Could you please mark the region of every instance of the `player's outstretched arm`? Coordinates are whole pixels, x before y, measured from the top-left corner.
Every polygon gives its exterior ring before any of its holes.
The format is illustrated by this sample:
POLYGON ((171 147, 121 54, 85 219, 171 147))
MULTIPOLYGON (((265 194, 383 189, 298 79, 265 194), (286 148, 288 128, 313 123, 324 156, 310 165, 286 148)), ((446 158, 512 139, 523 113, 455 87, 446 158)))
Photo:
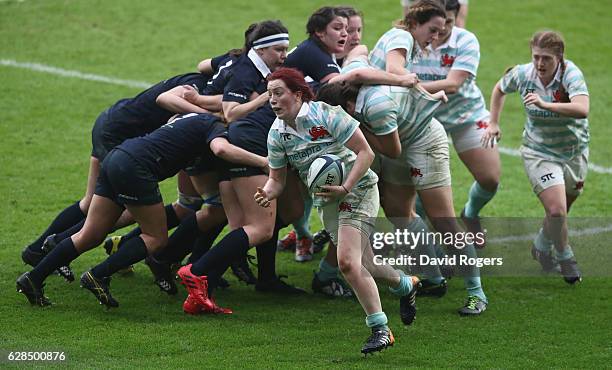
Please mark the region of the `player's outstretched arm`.
POLYGON ((270 207, 271 201, 279 197, 283 190, 285 185, 287 171, 286 166, 281 168, 275 169, 270 168, 269 176, 267 181, 263 188, 258 188, 254 196, 255 201, 262 207, 270 207))
POLYGON ((211 151, 218 157, 230 162, 249 166, 262 168, 267 171, 268 167, 268 162, 267 158, 250 152, 245 150, 230 143, 226 138, 219 137, 212 140, 210 144, 211 151))

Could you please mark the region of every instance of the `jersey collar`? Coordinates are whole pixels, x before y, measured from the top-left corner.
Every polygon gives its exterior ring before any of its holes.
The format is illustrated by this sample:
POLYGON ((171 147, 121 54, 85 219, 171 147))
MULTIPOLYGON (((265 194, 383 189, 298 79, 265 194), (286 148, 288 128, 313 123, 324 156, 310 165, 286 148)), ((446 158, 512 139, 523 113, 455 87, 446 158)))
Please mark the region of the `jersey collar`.
MULTIPOLYGON (((458 30, 459 29, 455 26, 454 26, 451 32, 451 34, 448 40, 443 44, 437 47, 435 50, 437 50, 450 47, 451 48, 457 48, 458 30)), ((426 47, 431 51, 435 51, 434 50, 431 44, 426 47)))
POLYGON ((265 63, 257 53, 254 49, 250 49, 247 55, 264 78, 268 76, 271 72, 267 65, 265 63))
MULTIPOLYGON (((298 136, 302 136, 294 129, 290 126, 286 124, 282 119, 276 118, 274 122, 271 127, 272 128, 277 130, 281 133, 287 133, 292 134, 298 136)), ((296 117, 296 126, 299 132, 303 126, 301 123, 308 114, 310 107, 309 103, 304 102, 301 107, 296 117)))

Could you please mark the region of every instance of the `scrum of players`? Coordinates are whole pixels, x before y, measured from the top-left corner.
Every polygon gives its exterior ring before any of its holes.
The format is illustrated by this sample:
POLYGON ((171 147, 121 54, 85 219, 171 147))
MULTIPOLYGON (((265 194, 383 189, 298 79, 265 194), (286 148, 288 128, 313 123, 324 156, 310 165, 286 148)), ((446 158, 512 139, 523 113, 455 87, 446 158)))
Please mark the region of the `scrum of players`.
MULTIPOLYGON (((395 344, 375 281, 385 284, 398 297, 401 321, 409 326, 416 316, 416 296, 444 297, 450 274, 462 277, 468 298, 457 312, 464 316, 482 315, 488 305, 478 266, 417 265, 405 270, 375 263, 370 240, 380 206, 394 227, 412 232, 482 233, 479 213, 498 191, 501 169, 497 143, 501 140, 500 117, 506 94, 519 91, 527 114, 521 153, 533 190, 547 214, 532 247, 532 255, 546 272, 558 272, 569 285, 581 281, 581 274, 568 240, 565 216, 583 188, 588 166, 588 91, 580 69, 564 57, 564 41, 556 31, 537 31, 530 42, 532 62, 510 68, 494 87, 489 110, 475 81, 481 53, 476 35, 454 24, 460 14, 464 23, 467 1, 422 0, 410 3, 402 1, 405 17, 381 36, 371 50, 361 44, 362 14, 352 7, 322 7, 311 14, 306 25, 308 37, 289 52, 289 30, 279 21, 266 20, 248 26, 243 46, 199 63, 197 72, 171 77, 130 98, 116 102, 98 116, 92 130, 92 149, 85 197, 61 211, 39 238, 22 250, 22 260, 33 268, 16 279, 17 289, 35 306, 51 305, 42 288, 47 277, 55 272, 69 281, 76 280, 69 263, 87 251, 103 244, 109 257, 81 275, 79 283, 107 307, 119 307, 110 290, 111 276, 145 260, 162 292, 177 295, 176 275, 188 292, 182 308, 187 314, 232 314, 232 310, 216 304, 217 290, 229 285, 222 275, 229 269, 243 282, 254 285, 257 291, 293 295, 307 292, 282 280, 275 270, 276 250, 295 250, 295 261, 306 262, 328 245, 311 282, 313 292, 339 298, 356 298, 366 314, 366 323, 371 332, 360 352, 366 354, 379 351, 395 344), (325 187, 325 192, 310 194, 304 185, 310 165, 321 153, 340 156, 347 170, 342 185, 325 187), (453 206, 449 153, 449 135, 459 158, 475 179, 458 221, 453 206), (165 206, 157 183, 177 174, 179 199, 165 206), (312 236, 308 224, 312 207, 318 208, 324 229, 312 236), (134 223, 139 226, 123 236, 107 238, 110 232, 134 223), (257 276, 250 270, 248 250, 256 248, 257 276), (292 223, 294 229, 279 241, 279 231, 292 223), (225 227, 230 231, 218 239, 225 227)), ((410 252, 429 261, 458 255, 463 260, 475 259, 486 238, 461 247, 422 242, 410 252)))

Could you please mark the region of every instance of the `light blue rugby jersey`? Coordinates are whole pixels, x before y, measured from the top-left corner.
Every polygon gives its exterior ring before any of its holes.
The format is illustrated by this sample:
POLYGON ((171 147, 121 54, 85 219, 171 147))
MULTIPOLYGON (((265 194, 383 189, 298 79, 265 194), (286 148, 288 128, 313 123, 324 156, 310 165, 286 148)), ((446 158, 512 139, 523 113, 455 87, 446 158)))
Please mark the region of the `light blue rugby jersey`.
POLYGON ((406 61, 405 68, 412 71, 412 64, 418 59, 417 57, 420 53, 417 45, 415 45, 413 37, 408 31, 398 28, 392 28, 380 37, 369 55, 369 59, 372 66, 382 70, 386 70, 386 56, 391 50, 400 49, 406 50, 406 61))
MULTIPOLYGON (((296 118, 296 126, 297 130, 288 125, 282 120, 277 118, 270 129, 267 140, 269 164, 271 168, 276 169, 281 168, 289 164, 298 171, 302 181, 307 184, 308 171, 312 162, 318 157, 324 154, 333 154, 341 158, 346 170, 345 177, 351 170, 356 158, 356 154, 344 145, 352 136, 355 131, 359 126, 359 122, 354 119, 339 106, 331 106, 323 102, 313 102, 303 104, 296 118)), ((364 187, 371 186, 377 183, 379 177, 369 168, 366 174, 357 182, 356 187, 364 187)))
POLYGON ((476 78, 480 55, 479 43, 474 34, 462 28, 454 27, 447 42, 435 49, 430 45, 413 66, 411 71, 416 73, 421 81, 435 81, 445 79, 451 70, 467 71, 470 75, 459 88, 456 94, 448 94, 448 103, 440 106, 434 115, 443 125, 448 132, 467 124, 473 124, 487 118, 489 114, 482 93, 476 84, 476 78))
MULTIPOLYGON (((355 110, 357 118, 376 135, 385 135, 397 130, 403 148, 407 148, 425 134, 436 109, 442 102, 433 98, 427 93, 416 88, 408 88, 396 86, 378 85, 365 85, 360 88, 356 101, 355 110)), ((372 68, 364 58, 358 58, 351 61, 347 66, 343 68, 342 73, 346 73, 359 68, 372 68)))
MULTIPOLYGON (((536 151, 561 159, 567 159, 582 152, 587 148, 590 138, 588 123, 588 119, 579 119, 563 116, 557 113, 538 108, 534 105, 529 105, 525 107, 527 119, 523 133, 523 145, 536 151)), ((537 93, 544 102, 559 102, 562 83, 570 98, 579 95, 589 95, 583 74, 573 62, 565 60, 566 69, 561 82, 561 68, 558 68, 554 78, 548 86, 543 86, 532 63, 516 66, 503 76, 499 83, 502 92, 506 94, 518 91, 522 97, 531 92, 537 93)))

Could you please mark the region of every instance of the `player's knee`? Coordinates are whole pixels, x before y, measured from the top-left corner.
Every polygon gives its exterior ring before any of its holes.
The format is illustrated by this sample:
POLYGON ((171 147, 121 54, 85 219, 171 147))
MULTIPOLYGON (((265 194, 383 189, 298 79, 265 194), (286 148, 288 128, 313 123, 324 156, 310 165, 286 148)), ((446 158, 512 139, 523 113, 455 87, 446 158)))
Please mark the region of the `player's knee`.
POLYGON ((342 274, 346 276, 355 274, 360 264, 355 261, 349 257, 347 256, 343 256, 338 258, 338 267, 342 274))
POLYGON ((270 225, 260 225, 257 227, 249 230, 248 234, 249 236, 249 241, 251 245, 258 245, 267 241, 272 238, 274 229, 274 224, 270 225))
POLYGON ((162 250, 167 245, 168 241, 168 236, 162 234, 153 236, 151 235, 141 234, 141 238, 144 240, 147 250, 149 254, 155 253, 162 250))
POLYGON ((500 178, 499 174, 492 173, 488 173, 480 177, 477 180, 478 184, 484 189, 489 192, 493 193, 497 191, 498 185, 499 187, 500 178))
POLYGON ((556 204, 548 205, 546 208, 546 212, 548 216, 554 218, 563 217, 567 216, 567 212, 566 205, 559 203, 554 203, 556 204))

